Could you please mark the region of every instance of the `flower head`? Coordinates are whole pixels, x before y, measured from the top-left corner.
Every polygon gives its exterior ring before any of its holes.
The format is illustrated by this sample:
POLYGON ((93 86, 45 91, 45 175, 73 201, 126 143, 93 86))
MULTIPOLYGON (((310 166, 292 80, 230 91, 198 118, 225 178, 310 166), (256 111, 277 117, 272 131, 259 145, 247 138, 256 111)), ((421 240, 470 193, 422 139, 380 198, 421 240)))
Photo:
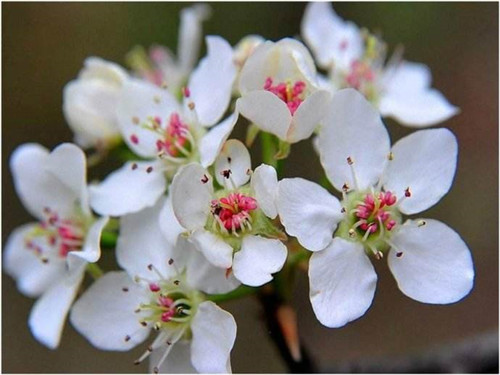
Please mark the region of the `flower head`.
POLYGON ((327 3, 312 2, 307 6, 302 23, 302 35, 313 51, 319 65, 328 70, 330 82, 323 80, 323 86, 335 90, 349 87, 358 90, 371 102, 376 105, 383 116, 392 117, 405 126, 422 127, 433 125, 444 121, 458 113, 458 108, 450 104, 442 94, 431 87, 431 75, 427 66, 402 60, 398 50, 386 64, 386 45, 381 39, 362 30, 351 22, 342 20, 327 3))
POLYGON ((167 184, 181 166, 194 162, 200 162, 205 166, 211 165, 220 149, 232 130, 238 118, 238 111, 220 121, 230 102, 232 84, 237 72, 232 60, 232 47, 221 37, 207 36, 208 54, 200 63, 190 78, 188 87, 184 91, 184 103, 179 103, 175 97, 166 90, 146 82, 130 78, 123 86, 117 110, 119 125, 125 141, 133 152, 149 161, 129 162, 106 178, 101 184, 91 187, 90 191, 92 208, 100 213, 117 216, 136 211, 154 204, 165 191, 167 184), (215 124, 221 121, 207 132, 206 128, 215 124))
POLYGON ((308 51, 302 43, 292 39, 283 39, 276 43, 269 41, 260 44, 248 59, 242 69, 239 82, 239 87, 242 97, 237 101, 237 106, 243 116, 249 119, 260 129, 275 135, 285 142, 294 143, 309 137, 315 129, 325 112, 330 95, 327 91, 318 89, 316 81, 316 71, 313 60, 308 51))
POLYGON ((40 297, 33 307, 29 320, 29 324, 34 336, 45 345, 51 348, 58 347, 66 315, 78 290, 88 262, 96 262, 100 256, 100 235, 109 218, 96 219, 91 213, 88 205, 86 185, 85 156, 79 148, 71 144, 62 144, 50 153, 44 148, 35 144, 25 144, 15 150, 10 163, 16 190, 23 203, 30 213, 38 219, 37 223, 27 224, 15 230, 8 239, 5 250, 4 264, 6 272, 16 279, 19 290, 28 296, 40 297))
POLYGON ((322 164, 330 181, 336 189, 342 192, 343 199, 339 201, 318 185, 302 179, 285 179, 279 182, 278 205, 280 217, 288 233, 296 236, 302 245, 315 253, 311 257, 309 270, 312 305, 319 320, 327 326, 338 327, 363 315, 370 306, 375 291, 376 275, 367 255, 371 255, 377 259, 389 258, 389 266, 403 293, 416 300, 429 303, 451 303, 463 298, 472 288, 474 274, 471 256, 468 247, 451 228, 435 220, 423 219, 403 221, 403 216, 420 212, 436 204, 451 186, 456 167, 457 147, 455 137, 446 129, 423 130, 402 138, 390 149, 388 134, 375 109, 356 91, 348 89, 337 92, 319 134, 319 147, 322 164), (432 240, 440 245, 434 246, 432 240))
MULTIPOLYGON (((205 256, 209 262, 218 267, 232 270, 236 278, 245 284, 253 286, 261 285, 273 279, 271 274, 280 270, 286 258, 286 247, 278 240, 283 235, 274 225, 271 220, 277 216, 275 197, 277 185, 277 177, 275 169, 266 165, 261 165, 252 174, 249 152, 241 142, 234 140, 228 140, 215 162, 215 179, 222 188, 214 191, 213 178, 200 164, 191 164, 182 168, 174 179, 171 190, 173 211, 183 230, 187 230, 188 238, 205 256), (246 183, 251 179, 250 185, 246 183)), ((177 234, 180 228, 175 228, 177 234)))
POLYGON ((191 246, 182 236, 174 246, 163 236, 159 226, 159 214, 165 202, 161 198, 155 206, 123 217, 117 249, 117 261, 127 271, 109 272, 96 281, 75 304, 71 312, 71 322, 95 347, 105 350, 128 350, 146 340, 152 330, 157 332, 157 336, 144 353, 135 363, 139 363, 150 356, 151 369, 155 372, 193 372, 230 372, 229 354, 235 340, 236 326, 232 316, 209 301, 205 301, 204 293, 226 293, 239 285, 231 278, 226 278, 224 270, 209 265, 197 251, 192 250, 191 246))
POLYGON ((63 109, 64 115, 69 125, 75 134, 75 142, 85 148, 94 147, 98 149, 105 149, 111 147, 121 140, 121 136, 118 126, 115 111, 121 87, 128 77, 126 71, 119 66, 96 57, 90 57, 85 60, 84 67, 79 74, 78 79, 71 81, 65 86, 63 96, 63 109))

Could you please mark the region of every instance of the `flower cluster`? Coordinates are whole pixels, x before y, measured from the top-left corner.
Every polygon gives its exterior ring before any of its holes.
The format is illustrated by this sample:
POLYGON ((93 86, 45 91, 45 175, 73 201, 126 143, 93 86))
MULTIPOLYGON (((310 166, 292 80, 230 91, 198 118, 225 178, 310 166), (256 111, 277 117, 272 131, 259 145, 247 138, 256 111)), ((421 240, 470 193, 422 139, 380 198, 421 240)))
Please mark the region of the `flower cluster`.
MULTIPOLYGON (((236 338, 236 321, 215 303, 266 290, 285 305, 292 285, 287 275, 299 270, 308 270, 311 304, 318 320, 327 327, 340 327, 364 315, 373 301, 377 278, 371 261, 386 258, 400 290, 415 301, 443 305, 461 300, 473 288, 474 268, 470 251, 458 234, 444 223, 430 218, 404 218, 432 208, 451 188, 456 169, 458 145, 455 136, 445 128, 417 130, 392 145, 382 117, 392 117, 403 125, 420 128, 440 123, 459 112, 438 91, 430 87, 430 71, 425 65, 407 62, 397 53, 387 60, 384 41, 339 17, 327 3, 310 3, 306 8, 301 27, 304 42, 289 37, 275 42, 251 34, 233 46, 220 36, 206 36, 207 54, 196 64, 202 37, 202 22, 211 15, 207 5, 196 5, 182 10, 178 55, 163 47, 135 48, 127 57, 132 71, 96 57, 87 58, 78 77, 64 88, 63 111, 78 146, 65 142, 51 152, 36 144, 21 145, 9 159, 17 193, 37 222, 20 227, 11 234, 5 246, 4 270, 16 280, 20 292, 37 298, 28 322, 35 338, 52 349, 58 346, 67 314, 73 327, 98 349, 124 351, 143 343, 154 330, 155 337, 135 363, 149 358, 152 372, 231 372, 230 353, 236 338), (322 185, 299 177, 282 178, 282 168, 295 142, 312 139, 326 177, 322 185), (86 184, 87 170, 109 158, 118 158, 124 164, 101 181, 86 184), (102 270, 99 260, 102 250, 114 253, 120 270, 102 270), (263 163, 253 167, 250 151, 260 134, 263 163), (235 126, 242 127, 248 122, 246 142, 229 138, 235 126), (82 281, 87 273, 93 280, 84 292, 82 281)), ((290 319, 279 317, 288 331, 295 329, 290 319)), ((296 345, 284 334, 292 354, 296 345)))

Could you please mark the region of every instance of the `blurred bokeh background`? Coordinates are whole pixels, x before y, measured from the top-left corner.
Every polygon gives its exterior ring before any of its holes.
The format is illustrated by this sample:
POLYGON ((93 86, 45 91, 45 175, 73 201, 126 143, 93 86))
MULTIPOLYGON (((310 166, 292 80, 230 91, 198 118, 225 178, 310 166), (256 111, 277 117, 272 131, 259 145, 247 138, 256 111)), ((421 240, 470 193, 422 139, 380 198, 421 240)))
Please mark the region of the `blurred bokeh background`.
MULTIPOLYGON (((426 63, 432 69, 434 85, 454 104, 461 108, 462 113, 443 124, 454 132, 459 142, 459 164, 453 188, 440 204, 419 216, 442 220, 459 232, 472 251, 476 270, 475 287, 469 296, 459 303, 445 306, 424 305, 407 298, 398 290, 385 261, 376 263, 379 280, 373 305, 363 318, 340 329, 327 329, 316 321, 309 302, 307 278, 304 274, 297 280, 294 302, 298 315, 300 336, 321 370, 332 371, 340 365, 354 363, 386 363, 474 340, 498 342, 498 3, 337 3, 335 9, 339 15, 373 31, 380 31, 392 50, 399 43, 404 44, 406 60, 426 63)), ((50 149, 64 141, 71 141, 72 135, 63 118, 61 106, 63 86, 76 76, 87 56, 95 55, 124 65, 124 55, 135 45, 162 44, 176 50, 179 9, 190 3, 2 3, 2 179, 2 244, 12 229, 31 220, 14 191, 7 160, 15 147, 24 142, 39 142, 50 149)), ((59 350, 53 351, 45 348, 33 339, 27 326, 27 318, 33 301, 17 293, 13 280, 2 275, 2 371, 7 372, 98 372, 103 373, 147 371, 145 366, 133 367, 133 361, 145 347, 127 353, 102 352, 95 349, 67 324, 59 350)), ((258 34, 274 40, 289 36, 299 36, 304 3, 214 3, 212 18, 204 24, 205 34, 219 34, 233 45, 247 34, 258 34)), ((239 332, 232 356, 233 372, 287 372, 262 322, 262 311, 256 299, 248 298, 223 305, 236 317, 239 332)), ((286 175, 318 180, 322 172, 309 141, 293 146, 285 171, 286 175)), ((390 121, 388 125, 393 141, 411 132, 390 121)), ((244 129, 238 129, 236 135, 244 135, 244 129)))

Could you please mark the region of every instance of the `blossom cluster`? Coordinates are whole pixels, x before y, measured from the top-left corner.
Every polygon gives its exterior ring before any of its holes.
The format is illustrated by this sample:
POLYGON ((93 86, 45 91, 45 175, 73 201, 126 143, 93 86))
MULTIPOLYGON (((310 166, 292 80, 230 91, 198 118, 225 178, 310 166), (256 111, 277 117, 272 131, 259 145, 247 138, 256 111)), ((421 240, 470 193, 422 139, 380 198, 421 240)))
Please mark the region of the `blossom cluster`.
POLYGON ((237 327, 233 316, 215 303, 270 285, 277 294, 283 287, 282 271, 308 270, 311 305, 318 320, 327 327, 341 327, 365 314, 372 303, 378 278, 371 262, 385 258, 401 292, 414 300, 435 305, 457 302, 473 288, 474 268, 469 248, 456 232, 441 221, 413 216, 435 205, 450 190, 456 170, 458 146, 455 136, 446 128, 420 129, 441 123, 460 111, 431 85, 431 75, 426 65, 405 61, 398 53, 387 59, 384 40, 337 16, 329 3, 309 3, 301 23, 301 39, 288 38, 272 41, 250 34, 233 47, 219 35, 205 37, 207 54, 197 63, 202 40, 202 23, 210 17, 210 7, 200 4, 182 10, 177 57, 166 47, 134 48, 127 57, 131 70, 97 57, 88 57, 77 78, 64 87, 63 113, 74 134, 74 143, 63 143, 51 151, 37 144, 20 145, 9 160, 16 190, 25 207, 38 220, 14 230, 5 245, 4 270, 16 280, 20 292, 36 299, 28 323, 35 338, 51 349, 58 347, 67 315, 73 327, 95 347, 103 350, 126 351, 144 342, 153 330, 156 334, 137 363, 149 358, 151 372, 231 373, 230 353, 236 338, 237 327), (299 177, 281 178, 282 167, 296 142, 311 139, 327 178, 320 184, 299 177), (87 170, 110 157, 120 157, 124 164, 99 182, 87 183, 87 170), (391 117, 404 126, 418 129, 392 145, 382 117, 391 117), (99 261, 103 251, 112 251, 121 270, 102 270, 99 261), (255 166, 250 153, 259 135, 265 163, 255 166), (247 126, 245 142, 230 137, 234 128, 247 126), (87 273, 94 280, 85 289, 82 283, 87 273))

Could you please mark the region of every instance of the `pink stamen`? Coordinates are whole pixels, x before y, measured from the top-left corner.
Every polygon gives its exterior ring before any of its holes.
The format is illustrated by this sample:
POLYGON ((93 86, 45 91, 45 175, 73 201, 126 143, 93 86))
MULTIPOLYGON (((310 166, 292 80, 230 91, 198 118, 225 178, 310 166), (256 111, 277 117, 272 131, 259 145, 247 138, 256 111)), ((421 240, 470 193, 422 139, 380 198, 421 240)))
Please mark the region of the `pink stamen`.
POLYGON ((233 228, 236 230, 241 228, 242 224, 250 219, 249 212, 258 208, 257 203, 255 199, 244 195, 240 193, 231 193, 226 197, 220 198, 222 199, 212 201, 212 211, 214 215, 217 215, 223 224, 226 230, 232 230, 233 228))
POLYGON ((182 122, 178 114, 174 112, 171 115, 169 119, 168 125, 165 131, 165 138, 162 140, 157 140, 156 145, 158 152, 164 151, 171 156, 175 157, 180 155, 181 151, 178 147, 186 147, 188 143, 188 139, 186 136, 186 134, 189 130, 188 126, 182 122))
POLYGON ((273 85, 273 81, 271 77, 268 77, 265 82, 264 89, 278 96, 281 100, 285 102, 291 113, 293 115, 298 108, 304 100, 305 91, 306 85, 303 81, 298 81, 293 84, 289 83, 280 83, 274 86, 273 85))
POLYGON ((374 233, 379 229, 379 223, 382 223, 385 228, 390 231, 396 225, 396 221, 392 219, 390 211, 386 211, 385 208, 392 206, 396 203, 397 198, 394 194, 388 191, 389 192, 381 192, 376 196, 368 193, 363 200, 363 203, 358 205, 356 208, 356 216, 363 221, 358 227, 365 232, 374 233))

